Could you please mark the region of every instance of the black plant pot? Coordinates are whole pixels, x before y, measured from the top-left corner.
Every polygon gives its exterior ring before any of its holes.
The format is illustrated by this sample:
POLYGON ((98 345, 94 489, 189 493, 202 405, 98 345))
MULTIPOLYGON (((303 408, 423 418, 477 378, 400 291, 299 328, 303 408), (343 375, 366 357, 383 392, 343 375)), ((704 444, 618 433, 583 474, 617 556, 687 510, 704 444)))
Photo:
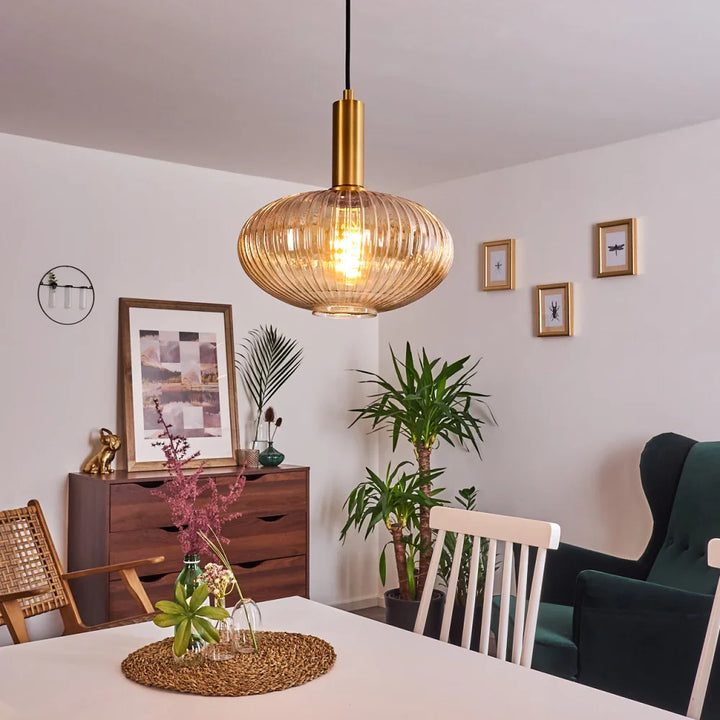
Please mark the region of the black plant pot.
MULTIPOLYGON (((413 631, 419 607, 420 601, 400 600, 399 595, 399 589, 392 589, 384 592, 386 615, 386 623, 407 630, 413 631)), ((439 638, 445 597, 445 593, 439 590, 434 590, 431 599, 425 627, 424 635, 435 638, 439 638)))

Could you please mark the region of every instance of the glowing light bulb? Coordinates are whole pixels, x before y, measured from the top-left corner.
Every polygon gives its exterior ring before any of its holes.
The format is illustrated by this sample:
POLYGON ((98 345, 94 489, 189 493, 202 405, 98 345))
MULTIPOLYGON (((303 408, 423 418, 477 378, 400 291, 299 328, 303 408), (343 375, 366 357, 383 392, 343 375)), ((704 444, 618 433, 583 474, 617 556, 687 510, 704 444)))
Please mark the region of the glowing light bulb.
POLYGON ((339 209, 333 245, 333 262, 336 274, 347 282, 357 281, 362 276, 362 256, 363 240, 368 237, 368 232, 363 230, 360 211, 356 209, 339 209))

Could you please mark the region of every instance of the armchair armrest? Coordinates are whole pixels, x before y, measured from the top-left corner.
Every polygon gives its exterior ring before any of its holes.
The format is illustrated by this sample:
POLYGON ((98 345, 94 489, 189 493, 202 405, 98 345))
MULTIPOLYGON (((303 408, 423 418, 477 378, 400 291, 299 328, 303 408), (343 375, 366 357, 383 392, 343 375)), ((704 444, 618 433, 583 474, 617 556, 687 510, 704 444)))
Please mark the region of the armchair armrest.
POLYGON ((593 570, 625 577, 643 579, 647 576, 647 570, 639 561, 625 559, 561 542, 558 549, 547 554, 545 571, 541 601, 546 602, 573 606, 577 577, 583 570, 593 570))
POLYGON ((115 572, 119 573, 124 585, 144 613, 151 613, 155 612, 145 590, 142 585, 137 574, 136 568, 140 566, 159 563, 165 560, 163 555, 119 563, 62 574, 63 580, 75 580, 99 574, 115 572))
POLYGON ((62 576, 64 580, 71 580, 78 579, 98 574, 106 573, 119 572, 137 568, 137 567, 150 564, 156 564, 164 561, 164 556, 158 556, 154 557, 119 563, 82 570, 64 573, 62 576))
POLYGON ((42 586, 34 588, 21 590, 0 595, 0 614, 8 629, 14 643, 21 643, 29 641, 23 613, 22 609, 20 605, 20 600, 31 597, 44 594, 52 589, 48 586, 42 586))
POLYGON ((578 647, 578 681, 604 690, 683 714, 687 707, 713 600, 712 596, 699 594, 630 578, 626 578, 595 571, 585 571, 579 574, 576 590, 573 626, 573 638, 578 647))
POLYGON ((50 586, 45 585, 3 594, 0 594, 0 604, 5 602, 16 601, 45 594, 51 590, 50 586))

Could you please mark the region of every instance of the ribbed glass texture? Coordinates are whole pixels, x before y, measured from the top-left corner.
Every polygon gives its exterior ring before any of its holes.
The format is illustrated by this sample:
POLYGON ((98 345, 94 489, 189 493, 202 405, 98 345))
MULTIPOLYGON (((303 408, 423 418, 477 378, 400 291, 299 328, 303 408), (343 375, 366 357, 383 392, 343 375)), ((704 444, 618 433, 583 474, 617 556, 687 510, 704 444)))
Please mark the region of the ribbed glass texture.
POLYGON ((276 200, 254 213, 242 228, 238 242, 238 251, 241 263, 248 276, 261 288, 278 299, 321 315, 352 316, 371 316, 409 304, 434 289, 447 275, 453 260, 452 238, 441 221, 419 204, 396 196, 373 192, 357 187, 303 193, 276 200))

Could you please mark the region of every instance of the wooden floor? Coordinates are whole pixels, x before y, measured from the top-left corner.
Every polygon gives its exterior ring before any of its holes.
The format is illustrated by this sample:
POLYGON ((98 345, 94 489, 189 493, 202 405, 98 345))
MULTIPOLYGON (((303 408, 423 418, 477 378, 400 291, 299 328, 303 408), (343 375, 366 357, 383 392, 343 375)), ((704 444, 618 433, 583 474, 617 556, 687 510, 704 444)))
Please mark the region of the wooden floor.
POLYGON ((352 612, 355 614, 368 618, 381 622, 385 623, 385 607, 374 607, 364 608, 352 612))

